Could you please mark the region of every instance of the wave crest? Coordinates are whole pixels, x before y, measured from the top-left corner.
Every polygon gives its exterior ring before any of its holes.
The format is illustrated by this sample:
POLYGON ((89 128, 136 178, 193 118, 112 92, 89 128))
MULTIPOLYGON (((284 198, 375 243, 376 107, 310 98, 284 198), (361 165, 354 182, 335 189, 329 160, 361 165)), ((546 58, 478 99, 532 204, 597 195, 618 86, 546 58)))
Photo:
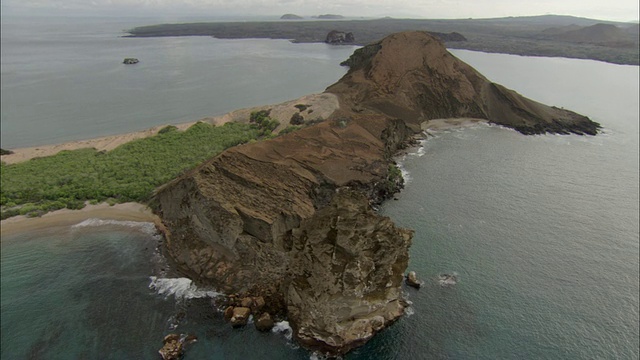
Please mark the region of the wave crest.
POLYGON ((185 278, 159 278, 151 275, 150 280, 149 288, 155 291, 158 295, 162 295, 167 298, 173 295, 176 299, 180 300, 198 298, 203 298, 208 297, 213 298, 222 295, 221 293, 210 289, 201 289, 196 286, 191 279, 185 278))
POLYGON ((90 227, 111 226, 116 226, 132 228, 140 230, 150 235, 155 235, 157 232, 157 230, 154 223, 150 222, 125 221, 117 220, 108 220, 96 218, 90 218, 72 226, 73 229, 77 229, 90 227))

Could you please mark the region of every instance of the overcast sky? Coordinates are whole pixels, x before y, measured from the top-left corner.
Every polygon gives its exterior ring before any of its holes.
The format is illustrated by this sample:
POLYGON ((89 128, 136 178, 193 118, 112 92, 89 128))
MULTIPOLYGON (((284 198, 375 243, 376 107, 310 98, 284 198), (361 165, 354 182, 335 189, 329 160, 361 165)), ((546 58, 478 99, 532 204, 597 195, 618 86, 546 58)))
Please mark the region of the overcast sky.
POLYGON ((309 0, 1 0, 3 13, 56 12, 56 13, 110 15, 160 15, 164 14, 209 16, 242 15, 281 15, 285 13, 293 13, 305 16, 331 13, 352 16, 378 17, 383 16, 421 18, 478 18, 552 14, 569 15, 606 20, 626 21, 637 20, 639 11, 638 0, 462 0, 309 0))

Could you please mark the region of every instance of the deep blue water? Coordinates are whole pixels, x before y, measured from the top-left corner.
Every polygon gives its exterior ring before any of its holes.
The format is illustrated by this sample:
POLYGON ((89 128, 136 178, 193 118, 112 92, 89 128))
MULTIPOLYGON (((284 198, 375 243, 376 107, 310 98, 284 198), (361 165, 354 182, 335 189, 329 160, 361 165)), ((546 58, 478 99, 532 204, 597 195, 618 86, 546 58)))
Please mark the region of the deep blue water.
MULTIPOLYGON (((507 129, 484 125, 437 133, 399 159, 409 183, 396 201, 387 202, 380 211, 403 226, 415 229, 410 266, 426 282, 422 290, 405 289, 412 306, 409 314, 345 358, 354 359, 638 359, 638 295, 639 268, 638 149, 638 68, 581 60, 539 58, 457 51, 453 52, 491 79, 538 101, 575 110, 603 124, 603 134, 593 137, 544 135, 527 137, 507 129), (459 282, 450 288, 439 285, 438 274, 457 272, 459 282)), ((93 221, 73 227, 50 228, 45 231, 3 236, 1 252, 1 357, 5 359, 155 359, 163 336, 170 332, 195 333, 200 340, 188 350, 186 359, 307 359, 312 355, 290 342, 284 333, 258 333, 251 326, 233 331, 211 304, 212 289, 198 289, 172 273, 156 249, 158 242, 150 224, 93 221)), ((256 58, 256 65, 282 51, 282 42, 262 43, 263 57, 256 58)), ((182 78, 188 84, 196 74, 188 71, 194 56, 179 64, 185 68, 182 78)), ((294 64, 296 56, 280 60, 285 64, 294 64)), ((307 84, 301 84, 293 98, 303 93, 307 84)))

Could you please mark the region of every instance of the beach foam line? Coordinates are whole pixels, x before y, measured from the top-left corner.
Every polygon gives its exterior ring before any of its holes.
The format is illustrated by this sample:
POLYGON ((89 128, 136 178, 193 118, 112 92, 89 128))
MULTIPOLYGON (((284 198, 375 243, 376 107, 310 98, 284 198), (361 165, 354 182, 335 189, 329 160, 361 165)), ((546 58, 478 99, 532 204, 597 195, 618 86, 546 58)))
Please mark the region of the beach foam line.
POLYGON ((76 224, 70 228, 75 229, 90 227, 114 226, 118 226, 138 229, 149 235, 155 235, 157 231, 154 223, 150 222, 129 221, 123 220, 111 220, 95 218, 90 218, 76 224))

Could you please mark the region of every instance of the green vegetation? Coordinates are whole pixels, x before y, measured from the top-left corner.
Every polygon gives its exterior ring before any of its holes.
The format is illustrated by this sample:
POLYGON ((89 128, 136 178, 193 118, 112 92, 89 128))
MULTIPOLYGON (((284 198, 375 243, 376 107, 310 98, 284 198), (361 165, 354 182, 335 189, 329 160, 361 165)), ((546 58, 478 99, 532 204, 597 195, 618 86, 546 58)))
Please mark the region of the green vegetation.
POLYGON ((288 127, 284 129, 279 132, 279 135, 282 135, 296 131, 302 128, 301 126, 288 126, 288 127))
POLYGON ((265 110, 255 111, 250 114, 250 123, 252 124, 252 128, 259 130, 259 136, 270 136, 273 130, 274 130, 281 124, 276 120, 269 117, 271 109, 265 110))
POLYGON ((13 151, 0 148, 0 155, 8 155, 13 154, 13 151))
POLYGON ((303 116, 298 113, 294 113, 291 118, 290 120, 290 124, 293 125, 300 125, 304 124, 304 120, 303 116))
POLYGON ((383 184, 383 189, 387 194, 391 195, 399 191, 403 188, 404 184, 404 179, 401 171, 399 167, 395 164, 389 164, 388 171, 386 180, 383 184))
POLYGON ((310 105, 302 104, 297 104, 293 106, 299 110, 299 112, 303 112, 305 110, 310 107, 310 105))
POLYGON ((267 120, 262 119, 261 126, 236 123, 228 123, 218 128, 200 121, 182 133, 172 126, 165 127, 155 136, 129 142, 109 152, 99 152, 93 149, 84 149, 72 151, 63 151, 53 156, 33 159, 25 162, 9 165, 0 163, 1 181, 0 202, 2 219, 17 215, 38 216, 49 211, 63 208, 76 209, 84 207, 85 201, 96 203, 106 201, 111 204, 131 201, 146 202, 156 187, 168 181, 227 148, 259 138, 266 133, 265 129, 276 129, 267 115, 267 120))

